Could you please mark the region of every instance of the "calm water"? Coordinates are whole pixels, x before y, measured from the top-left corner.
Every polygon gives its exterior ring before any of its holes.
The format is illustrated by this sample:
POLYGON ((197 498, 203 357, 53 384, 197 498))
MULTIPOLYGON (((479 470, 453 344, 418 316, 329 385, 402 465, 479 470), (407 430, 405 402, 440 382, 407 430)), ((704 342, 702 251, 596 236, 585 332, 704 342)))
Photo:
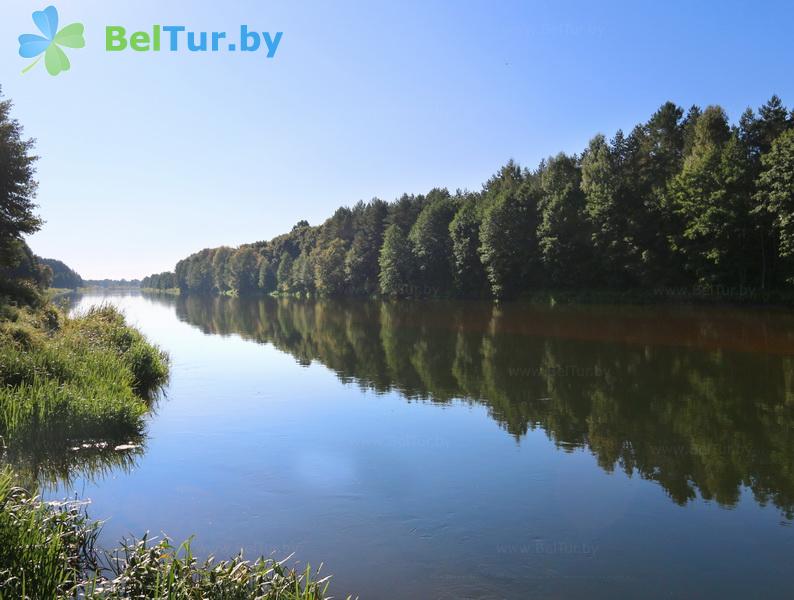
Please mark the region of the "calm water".
POLYGON ((337 596, 353 593, 364 599, 435 599, 792 597, 794 572, 794 318, 783 312, 704 308, 537 307, 443 302, 391 303, 129 297, 81 297, 77 310, 108 299, 122 307, 130 320, 172 355, 172 381, 149 422, 143 449, 76 468, 49 491, 52 496, 80 495, 92 498, 91 516, 108 520, 103 536, 107 545, 130 533, 164 531, 177 540, 195 533, 198 552, 294 555, 301 564, 324 562, 337 596))

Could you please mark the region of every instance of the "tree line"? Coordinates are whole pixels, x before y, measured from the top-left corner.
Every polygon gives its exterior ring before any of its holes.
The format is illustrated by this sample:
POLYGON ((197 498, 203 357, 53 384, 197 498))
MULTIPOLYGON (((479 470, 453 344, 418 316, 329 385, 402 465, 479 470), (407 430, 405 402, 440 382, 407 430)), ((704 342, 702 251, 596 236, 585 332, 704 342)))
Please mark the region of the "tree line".
POLYGON ((748 108, 734 125, 720 106, 684 110, 669 101, 627 135, 620 131, 610 140, 599 133, 580 155, 559 154, 543 161, 532 171, 510 160, 476 192, 435 188, 425 195, 405 195, 391 203, 376 199, 339 209, 319 227, 302 220, 288 232, 273 239, 240 246, 205 249, 178 262, 174 271, 144 278, 143 288, 178 288, 184 292, 309 294, 510 298, 541 289, 577 289, 654 290, 708 285, 773 290, 791 289, 794 278, 794 116, 775 95, 756 112, 748 108))

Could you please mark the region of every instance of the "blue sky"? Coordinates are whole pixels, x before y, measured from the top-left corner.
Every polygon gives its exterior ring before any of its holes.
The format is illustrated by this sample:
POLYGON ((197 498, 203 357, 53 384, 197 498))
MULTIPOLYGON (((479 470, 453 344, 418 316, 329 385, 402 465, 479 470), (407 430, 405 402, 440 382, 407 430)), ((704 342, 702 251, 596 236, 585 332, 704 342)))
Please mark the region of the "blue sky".
POLYGON ((270 239, 304 218, 317 225, 337 207, 377 196, 390 201, 404 192, 422 193, 435 186, 476 189, 510 157, 530 167, 557 151, 580 152, 595 133, 632 128, 668 99, 682 105, 720 103, 735 120, 746 106, 758 107, 774 92, 794 107, 794 46, 790 36, 794 2, 578 2, 411 0, 244 1, 66 0, 55 2, 63 25, 79 20, 86 25, 87 48, 68 51, 73 70, 52 79, 41 65, 24 76, 19 73, 30 62, 17 56, 19 34, 37 32, 30 16, 50 3, 4 0, 0 13, 0 83, 29 135, 38 139, 40 213, 48 223, 29 240, 36 253, 63 260, 86 277, 136 277, 172 268, 177 260, 200 248, 270 239), (104 26, 121 25, 130 30, 150 30, 153 24, 186 26, 189 30, 236 32, 243 23, 255 30, 285 33, 274 59, 267 60, 264 53, 107 53, 104 49, 104 26))

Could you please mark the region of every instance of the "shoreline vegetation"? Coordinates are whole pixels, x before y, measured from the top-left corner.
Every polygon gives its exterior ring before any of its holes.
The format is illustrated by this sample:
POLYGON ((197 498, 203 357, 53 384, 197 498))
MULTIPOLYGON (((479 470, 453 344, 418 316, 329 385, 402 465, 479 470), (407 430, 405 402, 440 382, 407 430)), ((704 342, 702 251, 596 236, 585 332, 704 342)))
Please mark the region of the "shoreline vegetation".
POLYGON ((0 304, 0 599, 77 598, 108 599, 137 597, 187 599, 204 597, 320 600, 325 598, 329 581, 308 569, 300 573, 271 558, 246 561, 241 554, 225 562, 210 558, 201 564, 191 552, 189 541, 175 547, 169 539, 122 540, 120 547, 106 552, 95 545, 101 524, 90 520, 81 502, 45 502, 29 490, 35 490, 40 477, 55 479, 50 470, 61 471, 60 456, 82 454, 79 459, 112 462, 117 452, 122 463, 128 453, 140 447, 144 434, 145 418, 168 374, 168 357, 125 323, 124 316, 111 306, 92 307, 85 314, 70 319, 46 303, 37 308, 19 307, 5 299, 0 304), (26 473, 25 465, 36 466, 26 473))
POLYGON ((190 541, 174 547, 170 540, 127 540, 108 553, 96 546, 100 524, 89 519, 80 502, 44 502, 35 492, 40 480, 67 480, 74 466, 108 468, 129 465, 145 440, 145 418, 169 375, 168 356, 125 322, 124 316, 112 306, 93 307, 83 314, 70 317, 55 307, 52 301, 84 286, 112 289, 138 289, 139 282, 85 281, 60 261, 36 257, 23 238, 39 230, 43 222, 35 213, 36 180, 33 141, 23 138, 21 125, 10 117, 11 103, 0 98, 0 600, 162 598, 178 600, 197 598, 319 600, 325 597, 328 584, 308 567, 301 573, 272 559, 244 560, 241 554, 225 562, 211 558, 200 564, 190 549, 190 541))
POLYGON ((118 548, 111 551, 100 551, 96 544, 102 524, 88 519, 81 502, 45 502, 14 483, 15 477, 10 468, 0 469, 0 569, 0 600, 76 599, 111 600, 133 598, 162 599, 180 599, 206 598, 280 600, 320 600, 326 597, 328 578, 321 578, 308 567, 301 572, 285 567, 283 563, 267 557, 248 562, 241 553, 227 561, 218 561, 211 557, 202 563, 192 554, 190 540, 176 547, 168 538, 157 540, 148 538, 123 540, 118 548))
POLYGON ((610 141, 599 133, 581 154, 551 156, 531 171, 510 160, 476 192, 435 188, 425 195, 404 195, 390 204, 378 198, 339 209, 319 227, 302 220, 282 236, 237 247, 206 248, 178 262, 173 270, 143 278, 141 288, 179 288, 182 292, 292 295, 518 299, 546 290, 560 290, 559 295, 587 295, 587 290, 599 289, 630 298, 676 299, 715 298, 728 302, 762 301, 791 302, 794 285, 794 196, 794 116, 775 95, 756 112, 748 108, 734 124, 720 106, 681 108, 669 101, 628 134, 618 131, 610 141))

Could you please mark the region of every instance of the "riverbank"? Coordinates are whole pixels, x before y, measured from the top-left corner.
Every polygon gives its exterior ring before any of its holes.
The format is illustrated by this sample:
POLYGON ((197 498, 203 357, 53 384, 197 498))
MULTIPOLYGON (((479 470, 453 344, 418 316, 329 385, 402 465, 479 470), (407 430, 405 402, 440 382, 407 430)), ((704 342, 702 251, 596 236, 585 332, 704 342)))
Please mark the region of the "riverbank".
POLYGON ((0 461, 14 466, 0 467, 0 598, 63 599, 79 597, 109 599, 137 597, 186 599, 204 597, 320 600, 325 596, 327 581, 288 569, 272 559, 244 560, 241 554, 227 561, 197 562, 187 542, 176 547, 167 539, 123 541, 120 547, 108 552, 96 548, 100 524, 89 519, 80 502, 45 503, 34 493, 38 472, 28 472, 24 466, 36 462, 52 463, 56 456, 88 448, 127 451, 143 437, 145 416, 169 373, 168 356, 126 323, 123 315, 111 306, 98 306, 72 319, 51 305, 35 308, 0 304, 0 461))
POLYGON ((8 452, 14 454, 29 448, 60 448, 96 441, 121 442, 141 433, 145 414, 154 393, 166 381, 168 374, 168 358, 162 351, 147 342, 139 332, 126 324, 123 315, 110 306, 94 308, 78 318, 69 318, 51 305, 38 309, 4 306, 0 322, 0 435, 8 452))
POLYGON ((154 540, 146 538, 123 541, 120 547, 109 552, 98 550, 96 541, 101 525, 87 517, 80 502, 47 503, 16 484, 13 472, 5 467, 0 473, 0 599, 63 599, 80 598, 108 600, 126 598, 167 598, 171 599, 222 598, 273 600, 319 600, 325 597, 328 580, 315 577, 308 568, 304 573, 289 569, 273 559, 245 560, 241 554, 227 561, 217 561, 211 558, 200 564, 192 553, 189 541, 175 547, 169 539, 154 540))

